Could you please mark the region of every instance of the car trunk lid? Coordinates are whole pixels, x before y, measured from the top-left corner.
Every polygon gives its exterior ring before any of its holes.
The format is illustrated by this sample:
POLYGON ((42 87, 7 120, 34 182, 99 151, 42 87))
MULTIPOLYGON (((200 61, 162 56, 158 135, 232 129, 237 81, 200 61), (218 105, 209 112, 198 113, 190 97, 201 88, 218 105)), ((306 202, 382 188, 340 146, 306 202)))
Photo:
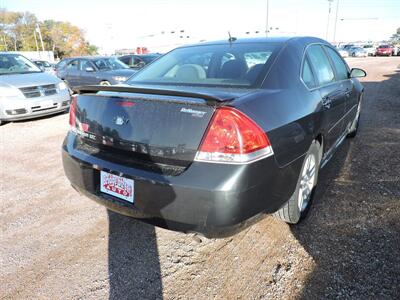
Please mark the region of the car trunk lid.
POLYGON ((134 165, 143 164, 152 169, 167 166, 175 168, 185 168, 193 161, 208 125, 217 106, 224 102, 234 99, 238 95, 226 93, 217 95, 210 93, 191 92, 183 90, 176 91, 154 88, 138 88, 110 86, 103 87, 98 86, 94 87, 84 87, 79 89, 80 94, 75 104, 76 131, 78 136, 78 147, 91 154, 101 156, 105 159, 134 165))

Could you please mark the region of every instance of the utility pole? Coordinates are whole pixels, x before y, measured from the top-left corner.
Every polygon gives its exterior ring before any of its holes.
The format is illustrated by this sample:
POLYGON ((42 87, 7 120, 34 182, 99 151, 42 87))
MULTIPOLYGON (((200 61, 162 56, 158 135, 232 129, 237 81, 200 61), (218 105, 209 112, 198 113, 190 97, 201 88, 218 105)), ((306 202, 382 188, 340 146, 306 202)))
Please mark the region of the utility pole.
POLYGON ((5 45, 5 51, 8 51, 8 45, 7 47, 6 37, 7 36, 3 35, 4 47, 5 45))
POLYGON ((41 32, 39 25, 40 24, 36 24, 37 28, 36 29, 39 35, 39 36, 41 43, 42 50, 43 52, 45 51, 44 46, 44 45, 41 32))
POLYGON ((337 43, 336 42, 336 28, 338 16, 339 8, 339 0, 335 0, 337 1, 336 4, 336 9, 335 22, 335 26, 333 30, 333 42, 337 43))
POLYGON ((265 30, 266 37, 268 37, 269 23, 269 0, 265 0, 267 1, 266 5, 267 3, 266 12, 266 32, 265 30))
POLYGON ((39 50, 36 34, 36 28, 34 31, 34 38, 37 52, 39 52, 39 50))
POLYGON ((331 5, 333 1, 334 0, 328 0, 329 4, 328 16, 327 23, 326 36, 326 40, 328 40, 329 26, 330 19, 331 9, 331 5))

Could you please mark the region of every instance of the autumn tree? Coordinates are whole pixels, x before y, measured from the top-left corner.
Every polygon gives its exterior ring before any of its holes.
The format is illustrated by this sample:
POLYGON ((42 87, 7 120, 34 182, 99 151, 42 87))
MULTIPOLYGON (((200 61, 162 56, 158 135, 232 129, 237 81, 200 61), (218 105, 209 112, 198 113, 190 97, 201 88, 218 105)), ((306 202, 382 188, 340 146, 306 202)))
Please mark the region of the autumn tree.
POLYGON ((10 12, 0 8, 0 51, 29 51, 42 50, 41 44, 39 38, 39 29, 42 37, 45 50, 49 50, 54 51, 56 57, 72 56, 90 54, 97 54, 97 47, 88 43, 85 38, 85 35, 82 29, 68 22, 61 22, 53 20, 46 20, 40 23, 34 14, 27 12, 10 12))
POLYGON ((391 40, 392 42, 396 44, 400 44, 400 26, 398 29, 397 27, 396 33, 392 35, 391 40))

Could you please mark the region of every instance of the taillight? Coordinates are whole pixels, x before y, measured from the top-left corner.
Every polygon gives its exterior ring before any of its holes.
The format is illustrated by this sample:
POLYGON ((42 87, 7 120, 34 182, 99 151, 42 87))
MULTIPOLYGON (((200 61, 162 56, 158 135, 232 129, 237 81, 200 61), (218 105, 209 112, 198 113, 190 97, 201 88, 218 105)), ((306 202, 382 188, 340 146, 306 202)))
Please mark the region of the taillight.
POLYGON ((69 123, 71 127, 72 128, 76 128, 76 113, 77 99, 77 95, 73 95, 72 98, 69 110, 69 123))
POLYGON ((89 124, 81 122, 77 117, 76 112, 77 114, 77 95, 73 95, 72 98, 69 111, 69 122, 71 130, 76 133, 81 134, 85 132, 89 131, 89 124))
POLYGON ((268 138, 264 131, 252 120, 243 113, 236 109, 228 107, 224 107, 216 110, 201 144, 200 148, 196 155, 196 161, 202 161, 228 163, 245 163, 249 162, 272 155, 273 151, 268 138))

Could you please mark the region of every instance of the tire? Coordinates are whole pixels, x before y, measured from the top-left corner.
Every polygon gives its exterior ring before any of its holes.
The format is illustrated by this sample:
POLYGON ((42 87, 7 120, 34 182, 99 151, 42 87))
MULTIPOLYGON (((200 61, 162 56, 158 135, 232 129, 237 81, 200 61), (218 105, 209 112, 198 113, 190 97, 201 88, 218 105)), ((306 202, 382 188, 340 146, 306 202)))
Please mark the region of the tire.
POLYGON ((355 117, 353 121, 348 134, 347 135, 348 138, 352 138, 356 137, 358 130, 359 126, 359 122, 361 111, 361 109, 362 95, 361 95, 357 109, 357 112, 355 117))
POLYGON ((106 86, 110 86, 111 85, 109 81, 105 80, 104 80, 100 82, 100 85, 106 86))
POLYGON ((311 145, 305 156, 296 186, 295 192, 293 194, 290 198, 274 215, 285 222, 291 224, 296 224, 305 217, 309 210, 313 197, 316 184, 317 185, 319 169, 322 156, 322 148, 318 141, 314 140, 311 145), (301 199, 301 195, 306 195, 306 198, 301 199), (306 172, 310 172, 309 176, 307 176, 306 172), (311 176, 312 169, 315 170, 311 176), (305 178, 307 182, 305 183, 305 178))

